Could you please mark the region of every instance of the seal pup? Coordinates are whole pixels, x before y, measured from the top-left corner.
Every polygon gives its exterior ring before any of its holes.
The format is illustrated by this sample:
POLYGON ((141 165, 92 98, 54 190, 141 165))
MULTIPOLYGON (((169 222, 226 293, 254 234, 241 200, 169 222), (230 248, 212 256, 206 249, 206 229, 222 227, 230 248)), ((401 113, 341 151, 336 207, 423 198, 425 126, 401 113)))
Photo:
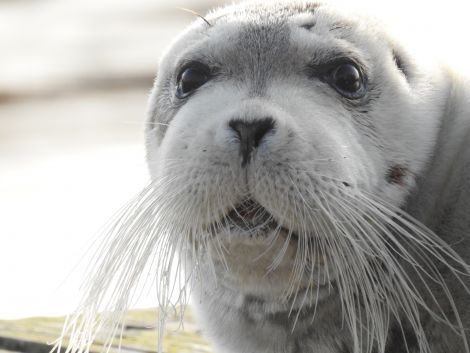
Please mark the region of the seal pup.
POLYGON ((470 135, 469 85, 444 68, 426 66, 370 19, 343 14, 330 6, 310 2, 246 3, 222 8, 195 22, 175 41, 164 56, 150 98, 146 133, 147 157, 153 183, 122 211, 101 254, 105 256, 91 282, 82 308, 65 327, 73 332, 69 351, 88 351, 98 325, 119 321, 148 262, 157 276, 162 319, 166 316, 172 290, 190 291, 201 323, 216 352, 239 353, 370 353, 429 353, 470 352, 467 341, 470 324, 469 265, 470 150, 467 146, 470 135), (105 301, 115 314, 94 319, 105 301))

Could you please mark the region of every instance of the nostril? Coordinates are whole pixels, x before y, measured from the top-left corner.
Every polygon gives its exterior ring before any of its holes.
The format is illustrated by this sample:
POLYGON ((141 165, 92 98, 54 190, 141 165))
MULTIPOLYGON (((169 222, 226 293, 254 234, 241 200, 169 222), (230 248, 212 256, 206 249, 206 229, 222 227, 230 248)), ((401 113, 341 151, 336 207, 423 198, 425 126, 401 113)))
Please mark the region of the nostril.
POLYGON ((247 139, 252 140, 254 147, 258 147, 261 140, 267 133, 275 128, 275 121, 271 118, 264 118, 251 121, 236 119, 230 121, 229 125, 237 134, 241 141, 247 139))
POLYGON ((229 127, 235 131, 239 139, 240 147, 240 154, 242 157, 242 166, 245 166, 249 160, 253 150, 258 147, 261 141, 267 133, 275 129, 275 120, 269 117, 253 120, 232 119, 229 123, 229 127))
POLYGON ((275 123, 273 119, 269 118, 266 118, 261 120, 255 124, 255 134, 254 132, 255 147, 259 147, 258 146, 263 137, 269 132, 275 128, 275 123))

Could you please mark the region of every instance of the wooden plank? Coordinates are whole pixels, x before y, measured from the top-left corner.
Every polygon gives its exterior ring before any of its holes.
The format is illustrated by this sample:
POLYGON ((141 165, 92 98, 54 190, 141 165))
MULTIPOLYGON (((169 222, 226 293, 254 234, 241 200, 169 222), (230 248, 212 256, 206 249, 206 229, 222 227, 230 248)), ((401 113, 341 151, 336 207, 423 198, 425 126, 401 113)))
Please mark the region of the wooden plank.
MULTIPOLYGON (((39 317, 20 320, 0 321, 0 351, 31 353, 50 353, 51 343, 59 337, 64 319, 63 317, 53 318, 43 318, 39 317)), ((147 353, 156 352, 157 336, 156 331, 157 309, 146 309, 144 310, 132 310, 127 314, 120 347, 120 353, 147 353)), ((187 308, 185 314, 183 322, 176 316, 170 317, 167 323, 163 344, 164 351, 168 353, 181 353, 185 352, 200 353, 210 353, 211 349, 194 322, 191 310, 187 308)), ((96 340, 92 348, 93 353, 103 351, 102 341, 96 340)), ((109 353, 119 353, 119 339, 116 339, 109 353)))

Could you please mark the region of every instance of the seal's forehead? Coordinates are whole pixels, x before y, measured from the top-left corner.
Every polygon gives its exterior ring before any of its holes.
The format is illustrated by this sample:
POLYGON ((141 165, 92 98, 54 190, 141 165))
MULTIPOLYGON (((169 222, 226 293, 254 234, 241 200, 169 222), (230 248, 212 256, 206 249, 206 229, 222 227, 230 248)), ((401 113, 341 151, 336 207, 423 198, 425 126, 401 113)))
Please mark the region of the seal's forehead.
POLYGON ((250 3, 230 6, 214 12, 207 16, 208 23, 200 20, 191 26, 172 48, 163 63, 163 71, 174 79, 182 69, 191 62, 201 62, 217 73, 218 80, 228 79, 240 82, 247 86, 252 94, 263 94, 268 83, 275 79, 282 79, 303 75, 309 66, 317 64, 324 64, 333 59, 340 57, 349 57, 360 63, 364 61, 361 57, 361 53, 351 41, 345 40, 344 33, 351 33, 351 26, 346 32, 341 31, 344 18, 324 6, 313 3, 303 3, 298 5, 250 3))
POLYGON ((345 25, 344 17, 330 11, 325 6, 314 3, 303 3, 298 5, 249 3, 249 5, 233 5, 207 15, 208 24, 200 19, 187 31, 173 47, 165 62, 166 70, 174 76, 191 61, 201 62, 217 72, 219 79, 231 79, 249 84, 251 92, 262 93, 267 83, 274 78, 293 77, 292 74, 300 73, 310 64, 321 64, 337 57, 350 57, 361 63, 361 54, 349 40, 345 39, 344 33, 352 33, 350 25, 345 25), (346 26, 348 31, 341 31, 346 26))
POLYGON ((257 56, 256 60, 267 57, 279 58, 295 47, 291 43, 296 41, 306 47, 310 44, 318 49, 322 50, 322 42, 329 41, 327 47, 333 49, 337 44, 334 39, 345 38, 340 29, 347 27, 349 35, 352 29, 350 24, 346 24, 346 20, 338 14, 330 11, 326 6, 316 3, 286 4, 245 3, 247 4, 229 6, 211 13, 207 17, 208 24, 201 20, 192 26, 182 38, 176 51, 183 57, 198 59, 198 57, 205 58, 211 61, 211 57, 228 63, 234 58, 247 61, 255 59, 252 55, 257 56), (298 31, 306 36, 309 32, 310 37, 302 38, 292 33, 298 31))
POLYGON ((248 2, 236 5, 228 6, 211 12, 207 15, 207 19, 212 27, 219 27, 224 25, 235 24, 238 28, 251 27, 255 25, 272 27, 274 26, 287 25, 300 26, 306 29, 311 29, 314 27, 318 30, 335 30, 346 25, 351 28, 352 22, 350 21, 352 13, 341 13, 338 9, 328 5, 312 2, 280 1, 279 3, 265 2, 248 2))

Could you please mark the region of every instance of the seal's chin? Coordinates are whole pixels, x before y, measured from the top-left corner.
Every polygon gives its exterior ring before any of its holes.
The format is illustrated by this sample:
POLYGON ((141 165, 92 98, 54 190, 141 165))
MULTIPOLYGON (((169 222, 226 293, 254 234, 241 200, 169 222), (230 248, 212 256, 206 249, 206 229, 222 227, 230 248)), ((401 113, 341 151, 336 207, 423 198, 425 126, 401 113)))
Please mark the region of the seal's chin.
POLYGON ((245 199, 234 207, 233 207, 224 215, 220 221, 213 223, 212 228, 219 234, 221 229, 226 232, 235 233, 246 236, 250 238, 265 238, 270 234, 282 232, 290 235, 294 239, 298 238, 296 234, 282 225, 278 220, 258 202, 254 198, 245 199))
POLYGON ((303 293, 302 298, 308 297, 308 301, 314 301, 324 297, 329 293, 330 272, 327 277, 324 273, 324 258, 317 253, 304 247, 313 245, 309 242, 301 241, 300 234, 286 226, 271 213, 253 198, 247 198, 229 209, 218 220, 211 225, 210 240, 205 242, 208 268, 216 274, 218 285, 234 293, 252 296, 272 305, 280 305, 295 306, 292 300, 298 293, 303 293))

